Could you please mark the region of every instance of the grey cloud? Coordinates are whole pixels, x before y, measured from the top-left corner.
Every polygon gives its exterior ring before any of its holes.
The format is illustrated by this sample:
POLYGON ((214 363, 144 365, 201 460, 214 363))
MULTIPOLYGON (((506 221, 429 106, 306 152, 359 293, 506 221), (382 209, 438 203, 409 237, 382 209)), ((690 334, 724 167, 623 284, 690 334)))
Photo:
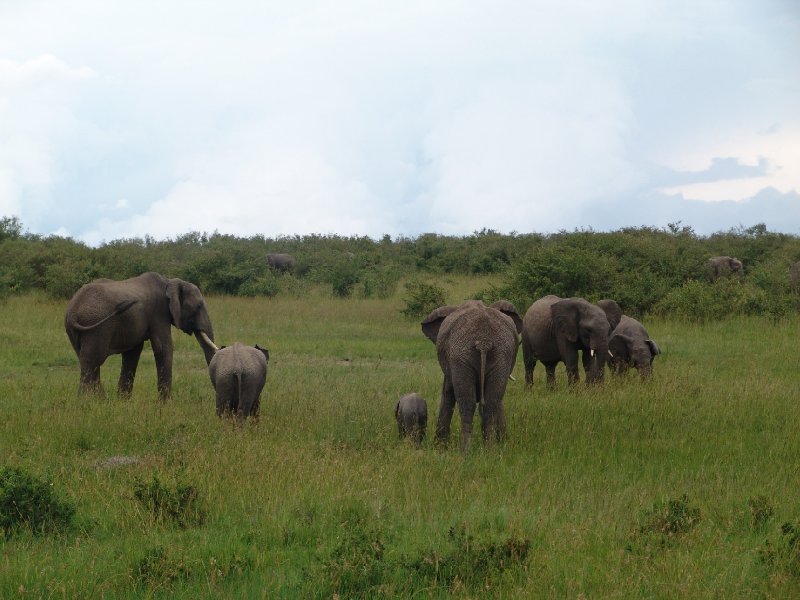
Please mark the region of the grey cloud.
POLYGON ((773 165, 766 157, 759 157, 758 164, 754 165, 743 164, 738 157, 714 157, 707 169, 700 171, 679 171, 662 167, 656 168, 651 181, 654 187, 670 187, 682 185, 761 177, 769 175, 773 165))

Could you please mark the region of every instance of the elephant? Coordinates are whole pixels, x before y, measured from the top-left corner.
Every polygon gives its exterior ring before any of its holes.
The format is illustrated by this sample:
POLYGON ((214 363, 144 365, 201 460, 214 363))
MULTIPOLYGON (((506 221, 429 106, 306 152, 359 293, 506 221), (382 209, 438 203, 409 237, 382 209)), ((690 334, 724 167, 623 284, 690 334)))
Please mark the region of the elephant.
POLYGON ((290 272, 294 267, 295 263, 295 259, 292 255, 283 253, 271 253, 267 255, 267 262, 269 267, 279 271, 290 272))
POLYGON ((227 413, 234 415, 240 424, 248 416, 258 418, 260 406, 260 397, 266 381, 269 358, 269 350, 258 345, 249 346, 236 342, 229 346, 223 346, 215 353, 208 366, 209 375, 216 394, 216 414, 220 417, 227 413))
POLYGON ((501 300, 487 306, 479 300, 469 300, 458 306, 441 306, 430 313, 421 323, 423 333, 435 344, 439 363, 444 375, 440 405, 435 434, 436 444, 445 445, 449 442, 451 420, 456 403, 461 417, 461 450, 466 451, 470 441, 476 404, 480 405, 481 426, 484 443, 503 439, 506 427, 503 400, 506 387, 515 363, 522 321, 512 302, 501 300))
POLYGON ((416 393, 410 393, 402 396, 395 405, 395 416, 397 421, 400 438, 410 437, 417 445, 421 444, 426 434, 427 418, 427 404, 424 398, 416 393))
POLYGON ((608 341, 609 363, 612 372, 621 375, 626 373, 629 367, 635 367, 643 379, 648 378, 652 373, 652 364, 655 357, 662 352, 654 340, 652 340, 644 327, 639 321, 624 314, 608 341))
POLYGON ((723 277, 728 277, 732 275, 740 276, 743 272, 743 264, 739 259, 728 256, 716 256, 710 258, 707 263, 706 270, 706 276, 708 281, 712 283, 723 277))
POLYGON ((214 355, 213 329, 204 298, 196 285, 176 278, 169 279, 155 272, 148 272, 122 281, 97 279, 82 286, 69 301, 65 314, 65 329, 71 344, 80 361, 80 375, 79 394, 92 391, 101 394, 100 368, 110 354, 122 354, 122 363, 118 385, 118 394, 121 398, 130 396, 138 363, 145 341, 150 341, 156 363, 158 392, 161 399, 166 400, 171 394, 173 351, 171 332, 172 324, 188 334, 194 334, 204 353, 207 365, 214 355))
POLYGON ((534 368, 538 359, 545 365, 548 386, 552 388, 555 384, 555 367, 560 362, 564 362, 567 370, 569 384, 573 385, 579 381, 578 364, 578 352, 581 352, 587 384, 602 382, 606 362, 611 321, 602 308, 581 298, 571 298, 563 299, 554 295, 548 295, 534 302, 527 310, 523 320, 522 345, 526 385, 532 385, 534 368))
POLYGON ((609 335, 618 325, 623 315, 623 311, 616 301, 609 299, 601 299, 596 304, 605 312, 609 325, 609 335))

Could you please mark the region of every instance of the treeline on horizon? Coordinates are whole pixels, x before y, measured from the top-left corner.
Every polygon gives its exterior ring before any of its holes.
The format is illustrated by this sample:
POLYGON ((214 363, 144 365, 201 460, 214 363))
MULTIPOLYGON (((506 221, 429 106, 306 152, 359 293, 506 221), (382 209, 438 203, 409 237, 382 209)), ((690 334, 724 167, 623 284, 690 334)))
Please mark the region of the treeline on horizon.
POLYGON ((523 311, 535 300, 545 295, 580 296, 593 301, 613 297, 628 315, 642 316, 649 314, 703 320, 735 315, 760 315, 779 318, 796 312, 800 307, 799 282, 791 278, 789 267, 800 259, 800 237, 771 232, 762 224, 701 236, 679 222, 662 229, 644 226, 608 232, 588 230, 562 231, 554 234, 520 233, 503 234, 485 229, 464 237, 427 233, 413 238, 384 236, 377 240, 366 236, 310 235, 270 238, 260 235, 244 238, 229 235, 191 232, 161 242, 150 237, 113 240, 95 248, 69 238, 27 233, 17 217, 1 217, 0 222, 0 298, 39 290, 54 298, 67 299, 83 284, 96 278, 125 279, 150 270, 194 282, 206 293, 246 296, 274 296, 278 294, 302 294, 312 286, 329 286, 333 296, 392 297, 403 282, 413 301, 424 304, 424 299, 440 297, 436 278, 445 275, 498 275, 478 296, 488 302, 503 296, 523 311), (717 254, 737 257, 744 263, 744 275, 711 282, 706 279, 706 261, 717 254), (268 267, 265 255, 276 252, 293 254, 297 262, 290 273, 275 272, 268 267))

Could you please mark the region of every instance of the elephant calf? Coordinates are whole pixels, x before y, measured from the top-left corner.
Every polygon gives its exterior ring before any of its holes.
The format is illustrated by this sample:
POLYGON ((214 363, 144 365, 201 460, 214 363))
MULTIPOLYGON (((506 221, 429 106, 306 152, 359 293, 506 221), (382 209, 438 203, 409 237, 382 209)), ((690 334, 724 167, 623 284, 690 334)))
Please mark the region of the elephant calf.
POLYGON ((652 374, 652 363, 655 357, 661 352, 655 341, 651 339, 643 325, 636 319, 623 315, 619 323, 613 332, 608 343, 611 373, 624 374, 630 366, 635 367, 644 379, 652 374))
POLYGON ((410 437, 417 445, 421 444, 425 436, 427 423, 427 402, 418 394, 414 393, 410 393, 402 396, 398 401, 395 408, 395 414, 397 421, 400 438, 410 437))
POLYGON ((269 351, 257 345, 247 346, 235 341, 234 345, 221 347, 214 355, 209 364, 209 375, 216 392, 216 411, 218 416, 228 413, 236 416, 238 422, 242 422, 247 416, 258 417, 260 405, 260 396, 266 381, 269 351))

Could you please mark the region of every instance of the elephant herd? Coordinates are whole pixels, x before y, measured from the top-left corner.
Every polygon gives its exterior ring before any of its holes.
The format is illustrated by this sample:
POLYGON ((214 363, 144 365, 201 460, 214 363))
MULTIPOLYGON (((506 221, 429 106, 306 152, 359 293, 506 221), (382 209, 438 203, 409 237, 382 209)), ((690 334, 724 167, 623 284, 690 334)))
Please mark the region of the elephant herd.
MULTIPOLYGON (((554 387, 556 364, 564 362, 570 386, 579 381, 579 355, 587 384, 602 382, 606 365, 620 375, 633 366, 645 377, 651 374, 653 360, 661 351, 640 322, 624 314, 615 301, 606 299, 593 304, 582 298, 561 298, 550 295, 535 301, 522 318, 512 303, 502 299, 488 306, 478 300, 469 300, 458 306, 442 306, 432 311, 421 323, 422 333, 434 344, 443 379, 435 436, 437 443, 447 445, 453 413, 457 406, 461 422, 461 447, 464 451, 470 443, 476 407, 480 415, 482 436, 485 443, 501 440, 507 431, 503 399, 521 344, 527 385, 532 385, 535 363, 543 362, 548 386, 554 387)), ((233 414, 239 422, 249 416, 258 417, 261 394, 266 381, 269 351, 259 345, 249 346, 239 343, 217 347, 204 298, 195 284, 150 272, 122 281, 98 279, 85 285, 71 298, 65 313, 65 330, 80 363, 79 393, 101 392, 100 367, 111 354, 123 355, 117 394, 129 397, 144 342, 149 339, 155 359, 159 397, 165 401, 171 394, 173 348, 171 330, 173 325, 187 334, 194 335, 204 353, 212 386, 216 389, 216 415, 233 414)), ((396 404, 395 413, 401 438, 408 435, 418 443, 423 440, 427 422, 427 402, 417 394, 405 394, 396 404)))

